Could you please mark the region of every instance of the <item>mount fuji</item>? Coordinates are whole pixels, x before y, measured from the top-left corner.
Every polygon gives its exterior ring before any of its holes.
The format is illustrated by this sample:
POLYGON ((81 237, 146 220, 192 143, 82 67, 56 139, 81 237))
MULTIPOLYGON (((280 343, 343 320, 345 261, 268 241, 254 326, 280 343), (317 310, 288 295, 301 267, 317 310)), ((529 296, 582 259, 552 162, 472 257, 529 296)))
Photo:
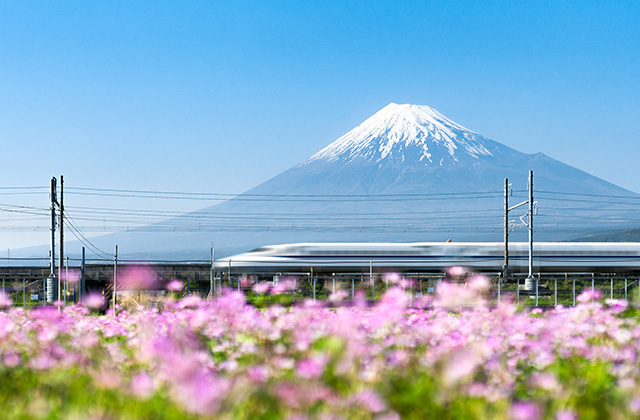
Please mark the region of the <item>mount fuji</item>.
MULTIPOLYGON (((441 241, 451 239, 457 241, 501 241, 503 233, 504 179, 508 178, 514 189, 513 203, 525 200, 529 170, 534 170, 534 189, 540 212, 534 221, 536 240, 557 241, 596 232, 595 224, 583 222, 602 217, 605 208, 612 209, 611 205, 597 201, 576 209, 576 200, 562 200, 566 192, 574 195, 640 197, 636 194, 553 159, 541 153, 525 154, 476 133, 447 118, 428 106, 402 105, 390 103, 358 126, 304 161, 246 192, 220 204, 127 232, 111 234, 91 240, 99 247, 110 250, 117 243, 121 252, 132 257, 206 257, 211 243, 216 244, 216 256, 238 252, 266 244, 319 241, 441 241), (173 225, 175 232, 167 233, 167 226, 173 225)), ((519 218, 526 210, 514 211, 514 240, 526 240, 526 229, 518 229, 519 218)), ((603 223, 596 227, 604 231, 621 224, 614 220, 610 225, 603 223)), ((621 218, 640 219, 632 213, 620 213, 621 218)))
POLYGON ((534 169, 536 188, 556 190, 560 182, 565 191, 620 195, 632 193, 539 153, 531 155, 522 153, 478 134, 452 121, 430 107, 414 105, 400 105, 391 103, 358 126, 305 161, 259 186, 250 192, 277 193, 291 193, 295 191, 307 191, 373 194, 390 193, 451 193, 501 191, 505 177, 515 183, 520 181, 521 189, 526 189, 527 172, 534 169))

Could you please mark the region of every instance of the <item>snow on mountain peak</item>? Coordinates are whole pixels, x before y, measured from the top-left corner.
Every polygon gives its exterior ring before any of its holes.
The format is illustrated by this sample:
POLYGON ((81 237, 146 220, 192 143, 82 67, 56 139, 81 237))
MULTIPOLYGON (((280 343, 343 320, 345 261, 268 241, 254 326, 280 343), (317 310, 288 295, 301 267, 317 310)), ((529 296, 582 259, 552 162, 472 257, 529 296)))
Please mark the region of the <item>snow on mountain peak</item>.
POLYGON ((347 161, 359 158, 375 162, 386 160, 413 161, 421 162, 426 165, 447 163, 454 164, 461 159, 478 159, 482 156, 488 157, 493 155, 491 151, 493 142, 447 118, 429 106, 390 103, 361 124, 302 163, 301 166, 317 160, 335 161, 340 160, 347 161))

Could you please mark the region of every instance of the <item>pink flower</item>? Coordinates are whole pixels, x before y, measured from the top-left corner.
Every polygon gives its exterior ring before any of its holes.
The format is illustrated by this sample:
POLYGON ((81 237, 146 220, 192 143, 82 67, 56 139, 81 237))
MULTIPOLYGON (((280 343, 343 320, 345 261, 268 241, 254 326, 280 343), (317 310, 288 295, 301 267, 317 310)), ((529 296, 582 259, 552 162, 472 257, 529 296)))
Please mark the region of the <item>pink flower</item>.
POLYGON ((250 287, 254 280, 251 277, 243 276, 239 278, 240 287, 245 288, 250 287))
POLYGON ((532 380, 533 385, 543 390, 548 391, 555 391, 558 387, 558 382, 556 376, 550 373, 537 373, 533 375, 532 380))
POLYGON ((290 383, 281 383, 276 386, 275 391, 276 395, 288 406, 292 408, 298 408, 303 403, 304 395, 304 391, 302 387, 296 384, 290 383))
POLYGON ((452 266, 454 267, 450 267, 447 271, 447 274, 451 277, 463 277, 466 273, 466 269, 462 267, 458 266, 452 266))
POLYGON ((296 370, 298 376, 304 378, 315 378, 320 376, 323 372, 326 361, 322 360, 319 358, 306 358, 297 363, 296 370))
POLYGON ((225 396, 230 386, 227 379, 218 377, 202 371, 198 371, 176 383, 174 383, 172 389, 175 397, 188 412, 205 416, 213 416, 217 410, 221 401, 225 396))
POLYGON ((329 297, 329 301, 334 302, 344 301, 349 295, 350 294, 343 290, 339 290, 334 293, 332 293, 329 297))
POLYGON ((70 283, 72 284, 77 283, 80 279, 81 275, 81 271, 77 269, 70 269, 68 270, 63 270, 60 272, 60 276, 61 280, 65 280, 70 283))
POLYGON ((516 402, 511 406, 510 413, 511 419, 516 420, 537 420, 541 418, 541 411, 539 407, 535 404, 531 402, 516 402))
POLYGON ((470 278, 468 284, 469 288, 474 291, 480 293, 489 290, 491 285, 490 281, 486 276, 482 275, 477 275, 470 278))
POLYGON ((4 356, 4 363, 6 367, 13 368, 19 365, 21 360, 20 356, 18 354, 14 353, 10 353, 4 356))
POLYGON ((141 372, 133 377, 130 385, 131 393, 139 398, 143 399, 147 399, 151 397, 154 393, 155 389, 152 378, 145 372, 141 372))
POLYGON ((386 410, 386 405, 375 391, 371 390, 362 391, 355 395, 354 399, 369 411, 369 412, 376 413, 386 410))
POLYGON ((628 308, 628 303, 626 300, 622 299, 607 299, 605 303, 610 309, 612 313, 617 314, 618 314, 624 311, 628 308))
POLYGON ((170 281, 169 281, 166 286, 166 290, 173 292, 179 292, 183 290, 183 283, 179 280, 175 279, 170 281))
POLYGON ((580 303, 588 303, 592 301, 597 301, 601 298, 602 294, 599 290, 594 290, 588 289, 584 291, 575 299, 580 303))
POLYGON ((481 305, 485 303, 477 291, 459 284, 451 283, 443 281, 437 289, 437 297, 434 303, 434 305, 438 307, 449 308, 463 306, 481 305))
POLYGON ((452 385, 468 377, 473 374, 482 361, 482 360, 478 354, 469 350, 464 350, 454 354, 444 367, 443 374, 443 381, 448 385, 452 385))
POLYGON ((293 288, 294 283, 293 279, 289 278, 283 278, 278 281, 277 285, 272 288, 271 293, 276 294, 284 293, 292 290, 293 288))
POLYGON ((11 307, 13 303, 11 299, 8 295, 3 292, 0 292, 0 308, 4 308, 11 307))
POLYGON ((556 415, 556 420, 575 420, 577 419, 577 415, 571 411, 567 410, 561 410, 563 411, 559 411, 556 415))
POLYGON ((270 286, 268 282, 260 282, 256 284, 255 284, 253 288, 253 291, 257 294, 263 294, 268 292, 270 288, 270 286))
POLYGON ((121 378, 120 373, 112 369, 108 369, 104 368, 93 374, 95 384, 99 387, 107 389, 115 389, 119 387, 121 383, 121 378))
POLYGON ((118 290, 146 290, 153 289, 157 286, 158 276, 155 270, 151 267, 142 265, 140 266, 126 267, 121 274, 119 272, 117 279, 117 286, 118 290))
POLYGON ((262 366, 252 366, 248 371, 248 376, 251 381, 255 383, 261 383, 265 382, 268 377, 268 372, 266 368, 262 366))
POLYGON ((102 295, 98 293, 89 293, 85 298, 83 302, 83 303, 87 308, 96 310, 100 309, 104 306, 105 302, 103 295, 102 295))
POLYGON ((384 275, 385 281, 387 281, 393 284, 398 284, 401 280, 401 276, 397 273, 388 273, 384 275))

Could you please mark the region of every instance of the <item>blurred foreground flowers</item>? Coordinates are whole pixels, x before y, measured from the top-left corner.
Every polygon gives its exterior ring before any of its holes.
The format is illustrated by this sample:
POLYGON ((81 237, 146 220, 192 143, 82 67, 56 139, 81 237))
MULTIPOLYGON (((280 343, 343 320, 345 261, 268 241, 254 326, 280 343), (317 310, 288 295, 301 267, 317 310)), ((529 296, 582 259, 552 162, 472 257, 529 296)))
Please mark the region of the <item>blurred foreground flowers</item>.
MULTIPOLYGON (((390 289, 376 305, 368 309, 362 302, 330 309, 315 301, 288 308, 273 306, 261 310, 248 305, 240 292, 228 291, 217 301, 204 301, 194 296, 165 301, 164 310, 152 309, 112 316, 98 316, 90 310, 103 302, 97 296, 83 305, 62 308, 8 309, 0 310, 0 418, 93 418, 98 419, 225 418, 346 419, 451 418, 546 419, 609 418, 637 418, 640 414, 640 324, 637 310, 615 302, 597 303, 597 296, 585 295, 577 307, 525 312, 508 302, 491 309, 482 304, 487 280, 478 276, 467 285, 442 283, 440 297, 427 309, 413 307, 401 288, 390 289)), ((255 293, 265 293, 270 287, 260 283, 255 293)))

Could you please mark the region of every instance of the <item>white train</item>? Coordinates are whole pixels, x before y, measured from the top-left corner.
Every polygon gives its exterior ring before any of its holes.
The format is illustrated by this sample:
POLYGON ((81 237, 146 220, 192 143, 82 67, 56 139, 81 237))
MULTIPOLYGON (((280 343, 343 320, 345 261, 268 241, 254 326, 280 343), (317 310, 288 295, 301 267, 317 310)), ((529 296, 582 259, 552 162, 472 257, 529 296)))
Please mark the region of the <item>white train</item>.
MULTIPOLYGON (((357 273, 367 272, 372 265, 376 271, 411 272, 441 272, 448 267, 461 266, 477 271, 500 272, 504 261, 504 244, 496 242, 470 242, 464 243, 419 242, 415 243, 303 243, 263 246, 252 251, 216 260, 216 269, 229 270, 233 273, 307 273, 313 268, 314 272, 357 273)), ((612 272, 631 273, 640 272, 640 243, 593 243, 539 242, 534 244, 533 262, 534 272, 612 272)), ((509 268, 511 273, 528 272, 528 243, 509 243, 509 268)))

